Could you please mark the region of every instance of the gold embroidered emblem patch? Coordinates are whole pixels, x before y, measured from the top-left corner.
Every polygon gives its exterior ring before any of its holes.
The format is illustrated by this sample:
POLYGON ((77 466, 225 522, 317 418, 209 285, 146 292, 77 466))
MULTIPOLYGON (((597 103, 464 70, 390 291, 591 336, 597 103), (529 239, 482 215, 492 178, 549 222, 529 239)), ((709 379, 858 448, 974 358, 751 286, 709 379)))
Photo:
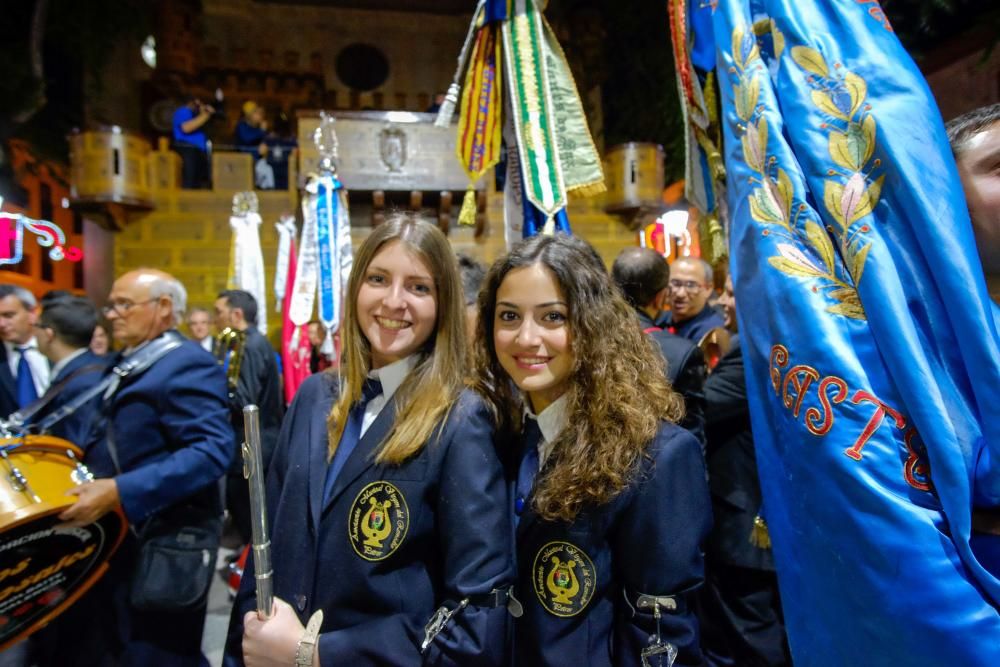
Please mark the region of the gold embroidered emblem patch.
POLYGON ((568 542, 557 541, 548 543, 541 548, 535 558, 532 569, 532 582, 535 593, 544 608, 551 614, 561 617, 570 617, 579 614, 590 602, 596 583, 596 572, 592 560, 583 550, 568 542))
POLYGON ((365 486, 355 499, 350 509, 348 524, 349 539, 355 552, 362 558, 369 561, 379 561, 385 559, 397 550, 405 537, 409 526, 409 511, 404 496, 397 487, 387 481, 376 481, 365 486))

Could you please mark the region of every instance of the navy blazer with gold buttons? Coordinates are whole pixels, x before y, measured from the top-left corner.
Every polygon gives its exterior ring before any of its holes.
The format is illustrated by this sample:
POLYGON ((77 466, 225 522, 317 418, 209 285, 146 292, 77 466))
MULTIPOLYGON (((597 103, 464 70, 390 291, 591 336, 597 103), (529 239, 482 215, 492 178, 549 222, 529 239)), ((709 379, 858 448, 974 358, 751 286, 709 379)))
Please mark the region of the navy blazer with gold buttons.
MULTIPOLYGON (((317 608, 325 612, 318 643, 322 665, 503 665, 507 627, 507 608, 470 605, 456 615, 421 656, 424 627, 440 605, 454 608, 465 597, 484 595, 513 583, 513 559, 503 470, 494 448, 492 420, 482 400, 469 390, 462 393, 437 436, 401 466, 374 463, 374 453, 391 429, 395 414, 394 400, 383 408, 341 470, 329 498, 323 498, 328 452, 327 418, 336 394, 337 376, 321 372, 302 384, 285 418, 268 477, 267 488, 275 596, 291 604, 304 624, 317 608)), ((252 562, 248 564, 234 605, 224 664, 241 665, 242 615, 256 607, 252 562)))
MULTIPOLYGON (((703 581, 702 545, 711 526, 711 510, 701 446, 691 434, 674 424, 663 422, 632 483, 609 503, 582 511, 571 523, 541 519, 533 510, 530 501, 516 528, 518 579, 515 595, 523 604, 525 614, 514 622, 514 665, 628 666, 641 665, 640 655, 657 625, 649 609, 636 608, 639 595, 666 597, 660 627, 662 641, 675 645, 678 665, 699 665, 702 661, 696 617, 688 605, 693 592, 703 581)), ((517 446, 512 447, 507 476, 516 480, 517 446)))

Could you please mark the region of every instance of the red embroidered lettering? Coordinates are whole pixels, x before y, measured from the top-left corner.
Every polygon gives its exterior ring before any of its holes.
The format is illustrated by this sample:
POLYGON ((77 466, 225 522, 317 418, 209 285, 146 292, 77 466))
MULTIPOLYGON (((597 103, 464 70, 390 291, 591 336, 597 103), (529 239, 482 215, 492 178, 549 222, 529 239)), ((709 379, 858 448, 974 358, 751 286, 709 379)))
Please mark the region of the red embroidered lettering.
POLYGON ((770 374, 773 388, 776 394, 779 394, 781 382, 781 372, 779 369, 785 367, 788 362, 788 351, 786 347, 780 344, 772 345, 770 356, 770 374))
POLYGON ((906 426, 906 419, 898 412, 873 395, 863 390, 858 390, 851 399, 851 403, 858 405, 863 402, 868 402, 877 406, 875 412, 869 420, 864 430, 851 448, 845 450, 845 454, 855 460, 861 460, 863 448, 881 424, 885 415, 889 414, 893 419, 897 428, 902 429, 906 426))
POLYGON ((808 408, 805 413, 805 424, 810 433, 820 436, 825 436, 833 426, 834 420, 831 401, 839 404, 846 399, 848 392, 847 382, 837 376, 828 376, 821 381, 817 390, 820 403, 822 407, 822 411, 816 408, 808 408), (827 394, 827 390, 830 386, 834 386, 836 391, 831 398, 827 394))
POLYGON ((904 466, 904 478, 907 483, 914 488, 923 491, 931 491, 933 485, 931 481, 929 463, 926 459, 926 449, 922 442, 914 444, 913 439, 920 439, 915 428, 911 427, 904 436, 904 441, 908 454, 908 458, 904 466))
POLYGON ((793 416, 798 417, 802 402, 813 380, 817 380, 820 377, 818 371, 810 366, 799 364, 790 369, 785 377, 782 387, 782 395, 784 404, 786 408, 792 408, 793 416), (796 393, 795 397, 790 396, 788 390, 790 382, 796 393))

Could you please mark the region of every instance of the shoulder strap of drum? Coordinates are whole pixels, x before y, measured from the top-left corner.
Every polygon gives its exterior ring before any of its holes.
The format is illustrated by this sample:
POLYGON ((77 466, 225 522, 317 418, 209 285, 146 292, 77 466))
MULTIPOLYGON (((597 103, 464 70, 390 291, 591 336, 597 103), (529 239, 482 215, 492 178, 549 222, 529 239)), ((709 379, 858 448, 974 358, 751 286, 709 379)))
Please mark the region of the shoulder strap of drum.
MULTIPOLYGON (((122 379, 130 375, 136 375, 145 370, 167 353, 180 345, 183 340, 179 333, 171 331, 141 347, 112 368, 111 372, 89 390, 79 395, 73 400, 38 423, 39 430, 45 432, 57 423, 72 415, 81 407, 103 392, 105 401, 116 391, 122 379)), ((113 459, 117 459, 116 453, 112 453, 113 459)))
POLYGON ((104 368, 104 364, 89 364, 76 370, 58 383, 49 387, 47 391, 38 399, 21 410, 11 414, 7 421, 12 425, 19 426, 27 423, 39 412, 52 402, 72 380, 81 375, 98 371, 104 368))
MULTIPOLYGON (((106 404, 118 389, 122 380, 129 376, 139 375, 168 353, 181 345, 185 339, 177 331, 167 331, 158 338, 145 344, 120 362, 105 379, 108 383, 102 382, 99 386, 104 392, 103 399, 106 404)), ((115 444, 112 423, 107 424, 106 442, 109 453, 117 473, 122 474, 117 449, 115 444)))

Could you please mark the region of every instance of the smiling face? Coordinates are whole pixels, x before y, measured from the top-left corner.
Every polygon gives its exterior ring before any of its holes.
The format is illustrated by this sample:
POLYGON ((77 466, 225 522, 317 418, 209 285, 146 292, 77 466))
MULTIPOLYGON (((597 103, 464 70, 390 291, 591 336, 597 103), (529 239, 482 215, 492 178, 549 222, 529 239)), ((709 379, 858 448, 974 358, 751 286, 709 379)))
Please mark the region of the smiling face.
POLYGON ((725 319, 724 326, 731 331, 736 332, 738 328, 736 316, 736 303, 731 275, 726 278, 725 287, 722 294, 719 298, 719 305, 723 307, 725 315, 725 319))
POLYGON ((437 314, 437 291, 434 279, 425 263, 401 242, 396 240, 387 243, 376 253, 364 273, 356 301, 360 330, 370 344, 372 368, 379 368, 408 356, 421 348, 435 330, 437 314))
POLYGON ((519 388, 528 394, 534 411, 538 413, 565 393, 573 367, 572 334, 569 328, 569 305, 553 274, 539 263, 511 270, 504 278, 497 291, 495 315, 493 330, 494 344, 499 363, 519 388))
POLYGON ((705 307, 711 291, 706 279, 705 272, 700 263, 680 259, 675 261, 670 270, 670 301, 673 321, 679 322, 690 319, 699 314, 705 307))
POLYGON ((1000 121, 971 136, 963 145, 963 149, 957 157, 957 165, 968 204, 980 257, 987 275, 1000 275, 1000 121))

